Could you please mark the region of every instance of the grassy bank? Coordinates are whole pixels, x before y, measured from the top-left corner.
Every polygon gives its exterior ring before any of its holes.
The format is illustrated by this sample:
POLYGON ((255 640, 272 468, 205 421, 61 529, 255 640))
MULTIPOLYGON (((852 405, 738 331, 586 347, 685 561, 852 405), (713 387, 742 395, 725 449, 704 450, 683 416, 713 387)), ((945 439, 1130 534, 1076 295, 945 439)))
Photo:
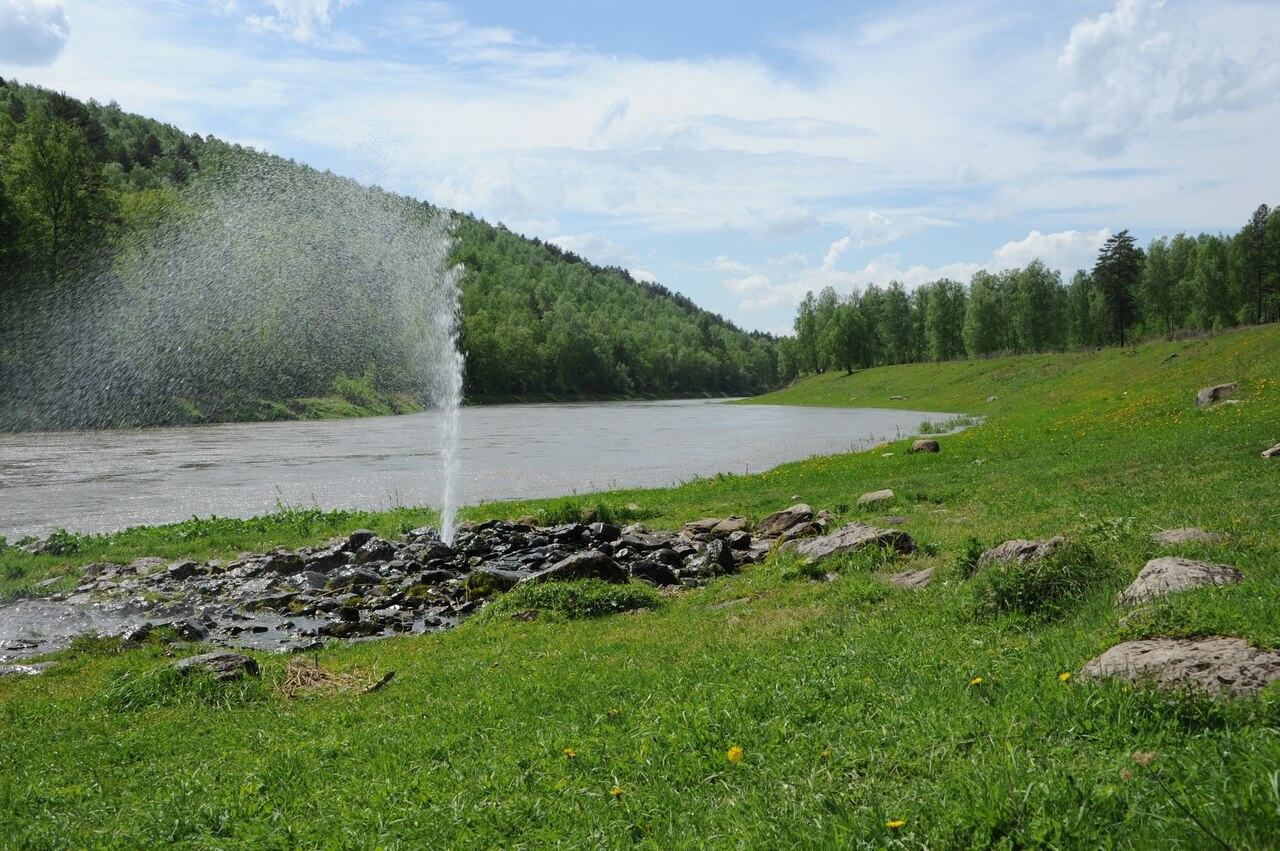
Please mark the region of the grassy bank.
MULTIPOLYGON (((1262 328, 1199 341, 1118 351, 898 367, 816 377, 758 403, 918 407, 984 416, 983 425, 943 439, 939 455, 912 455, 906 440, 866 453, 811 459, 752 476, 723 475, 664 490, 610 492, 568 499, 471 507, 467 516, 570 518, 585 505, 603 514, 668 527, 693 518, 740 513, 755 519, 798 498, 850 520, 897 514, 924 552, 891 565, 869 555, 836 562, 834 581, 812 580, 802 566, 781 558, 635 613, 580 619, 562 600, 529 622, 495 612, 445 635, 331 647, 312 660, 336 677, 313 691, 294 692, 287 658, 262 657, 263 680, 229 687, 168 677, 161 644, 121 653, 112 642, 84 642, 41 677, 0 679, 0 841, 14 847, 176 845, 180 847, 620 847, 1269 847, 1280 832, 1280 689, 1231 703, 1061 677, 1120 639, 1159 635, 1238 635, 1264 647, 1280 648, 1280 503, 1275 466, 1258 455, 1280 439, 1280 332, 1262 328), (1088 551, 1097 567, 1053 600, 1047 592, 1002 609, 989 582, 964 579, 975 546, 1066 532, 1088 551), (1122 625, 1113 597, 1156 551, 1149 534, 1186 524, 1224 533, 1227 542, 1177 550, 1240 568, 1244 584, 1177 594, 1122 625), (896 590, 878 578, 882 570, 939 567, 931 588, 896 590), (1196 409, 1197 387, 1238 380, 1241 404, 1196 409), (857 496, 884 487, 896 491, 894 503, 859 510, 857 496), (394 681, 369 695, 350 687, 393 671, 394 681)), ((10 593, 104 555, 200 555, 309 542, 362 525, 387 533, 423 522, 423 512, 355 516, 288 511, 260 521, 207 521, 69 542, 66 556, 0 553, 10 593)))

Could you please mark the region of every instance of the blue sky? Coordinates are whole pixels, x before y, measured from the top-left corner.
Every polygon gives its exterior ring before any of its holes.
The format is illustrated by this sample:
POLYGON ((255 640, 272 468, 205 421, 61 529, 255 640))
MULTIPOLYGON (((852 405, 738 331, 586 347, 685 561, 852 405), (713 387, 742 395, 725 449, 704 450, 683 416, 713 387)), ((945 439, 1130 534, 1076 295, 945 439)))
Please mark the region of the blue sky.
POLYGON ((975 270, 1017 267, 1039 257, 1066 275, 1091 263, 1105 237, 1126 227, 1142 240, 1179 231, 1236 231, 1260 202, 1280 203, 1280 160, 1274 154, 1280 122, 1280 3, 1233 0, 1044 0, 1033 5, 989 2, 672 2, 410 2, 391 0, 0 0, 0 75, 109 102, 186 129, 253 146, 482 217, 658 281, 749 328, 783 331, 805 291, 831 285, 840 292, 899 279, 910 288, 945 275, 966 282, 975 270))

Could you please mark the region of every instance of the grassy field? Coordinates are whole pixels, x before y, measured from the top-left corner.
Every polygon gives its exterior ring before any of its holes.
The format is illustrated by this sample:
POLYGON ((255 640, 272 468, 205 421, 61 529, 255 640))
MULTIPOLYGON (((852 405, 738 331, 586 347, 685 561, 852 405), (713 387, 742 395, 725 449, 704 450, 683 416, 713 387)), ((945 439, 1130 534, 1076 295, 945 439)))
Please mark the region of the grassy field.
MULTIPOLYGON (((754 476, 723 475, 664 490, 611 492, 535 503, 473 505, 465 515, 565 519, 587 505, 606 515, 668 528, 697 517, 743 514, 755 519, 798 498, 850 520, 898 514, 923 551, 892 563, 874 554, 834 563, 831 582, 783 557, 694 591, 639 599, 642 611, 586 618, 611 591, 591 587, 508 600, 449 634, 330 647, 304 660, 262 656, 263 679, 230 685, 170 675, 164 644, 123 652, 110 640, 84 640, 41 677, 0 679, 0 843, 7 847, 760 847, 1118 847, 1151 848, 1275 847, 1280 824, 1280 688, 1232 702, 1063 677, 1118 640, 1159 635, 1236 635, 1267 648, 1280 648, 1280 470, 1258 454, 1280 440, 1280 330, 1270 328, 1128 350, 907 366, 819 376, 755 402, 941 409, 984 417, 982 425, 942 438, 940 454, 912 455, 907 440, 864 453, 810 459, 754 476), (1185 524, 1226 533, 1227 542, 1174 551, 1239 567, 1244 583, 1174 595, 1122 626, 1113 597, 1156 551, 1149 534, 1185 524), (1070 534, 1095 567, 1055 589, 1029 588, 1012 606, 990 580, 964 578, 976 547, 1059 533, 1070 534), (926 591, 896 590, 878 577, 884 570, 939 567, 926 591), (1238 380, 1240 404, 1196 409, 1197 387, 1238 380), (887 486, 898 495, 889 506, 860 511, 857 496, 887 486), (396 678, 373 694, 359 690, 390 670, 396 678), (542 616, 523 622, 510 613, 536 606, 542 616)), ((362 525, 387 534, 425 522, 425 511, 375 515, 288 511, 255 521, 203 520, 94 538, 65 538, 60 556, 0 552, 0 594, 33 593, 34 582, 104 558, 221 554, 317 541, 362 525)))

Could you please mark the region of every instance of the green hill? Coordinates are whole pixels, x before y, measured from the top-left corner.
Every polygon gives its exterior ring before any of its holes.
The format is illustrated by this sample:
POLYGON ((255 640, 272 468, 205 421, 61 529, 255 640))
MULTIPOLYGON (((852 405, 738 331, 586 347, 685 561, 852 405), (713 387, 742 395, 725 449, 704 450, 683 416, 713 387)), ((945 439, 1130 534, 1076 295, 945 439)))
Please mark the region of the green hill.
POLYGON ((447 282, 446 267, 461 263, 461 344, 467 359, 466 396, 472 400, 751 394, 777 384, 774 340, 743 330, 659 285, 636 282, 625 270, 595 266, 568 252, 468 216, 441 210, 300 165, 124 112, 114 104, 86 103, 36 87, 0 80, 0 386, 0 429, 54 428, 313 416, 412 409, 428 401, 434 373, 422 356, 422 336, 434 332, 420 312, 441 310, 424 291, 447 282), (431 253, 450 238, 448 258, 431 253))
MULTIPOLYGON (((1258 454, 1280 440, 1280 328, 1262 327, 1196 340, 1082 354, 886 367, 807 380, 762 402, 900 404, 983 415, 983 424, 941 439, 939 454, 912 454, 909 438, 868 452, 810 459, 751 476, 722 475, 656 491, 616 491, 532 503, 470 507, 467 517, 574 517, 581 507, 637 515, 654 528, 738 512, 754 521, 798 498, 845 521, 893 522, 921 546, 917 556, 852 555, 812 568, 784 556, 662 599, 644 611, 581 620, 564 595, 517 596, 447 634, 327 647, 313 657, 322 671, 368 683, 392 669, 396 678, 375 694, 321 688, 291 698, 283 688, 289 659, 259 654, 264 678, 245 685, 174 681, 162 643, 127 651, 110 642, 84 641, 46 675, 0 678, 0 833, 15 846, 217 846, 592 847, 1269 848, 1280 833, 1280 689, 1232 700, 1121 682, 1088 683, 1079 674, 1086 661, 1122 640, 1235 635, 1264 650, 1280 650, 1280 546, 1275 464, 1258 454), (1177 554, 1239 568, 1241 584, 1180 592, 1138 608, 1115 606, 1116 595, 1153 556, 1177 554), (972 572, 975 552, 1005 540, 1063 534, 1077 547, 1050 571, 972 572), (1191 525, 1223 535, 1222 541, 1159 548, 1152 532, 1191 525), (1236 381, 1238 404, 1196 407, 1198 387, 1236 381), (885 573, 935 569, 923 590, 892 587, 885 573), (879 508, 858 507, 859 494, 889 486, 897 496, 879 508)), ((390 535, 426 519, 426 511, 375 515, 286 514, 252 521, 209 520, 62 542, 73 556, 0 553, 0 593, 50 593, 36 584, 47 575, 74 586, 82 563, 147 555, 206 557, 319 540, 359 525, 390 535)))

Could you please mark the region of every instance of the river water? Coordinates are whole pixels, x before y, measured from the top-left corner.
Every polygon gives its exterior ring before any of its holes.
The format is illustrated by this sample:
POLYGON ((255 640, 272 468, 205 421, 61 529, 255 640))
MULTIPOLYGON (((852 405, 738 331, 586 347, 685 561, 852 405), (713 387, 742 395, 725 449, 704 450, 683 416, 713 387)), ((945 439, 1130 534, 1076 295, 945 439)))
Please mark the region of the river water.
MULTIPOLYGON (((405 505, 438 505, 441 491, 439 431, 435 412, 412 415, 346 420, 83 432, 0 434, 0 535, 12 540, 61 528, 86 533, 207 516, 249 517, 276 510, 279 505, 377 509, 405 505)), ((667 486, 718 473, 758 473, 784 462, 865 448, 881 440, 913 434, 923 418, 946 418, 946 414, 909 411, 721 404, 719 399, 674 401, 478 406, 462 409, 460 502, 464 503, 564 495, 619 488, 667 486)))

